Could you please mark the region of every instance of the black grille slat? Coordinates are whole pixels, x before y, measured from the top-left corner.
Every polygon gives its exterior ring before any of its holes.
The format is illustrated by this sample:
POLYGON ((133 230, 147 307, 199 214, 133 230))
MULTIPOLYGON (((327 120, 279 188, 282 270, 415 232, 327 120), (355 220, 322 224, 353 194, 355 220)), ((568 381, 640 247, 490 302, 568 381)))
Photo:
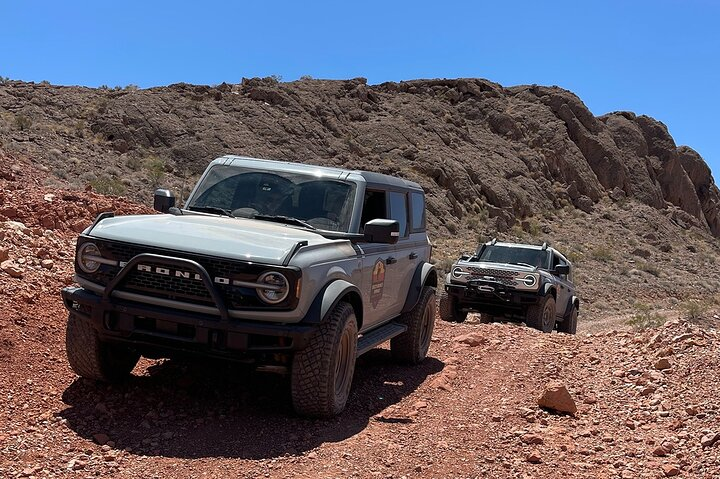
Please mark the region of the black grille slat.
MULTIPOLYGON (((194 277, 196 272, 190 268, 181 270, 190 274, 189 278, 176 276, 173 269, 169 275, 135 269, 127 274, 119 289, 144 295, 202 305, 214 305, 211 295, 202 282, 194 277)), ((217 277, 227 278, 247 282, 255 282, 259 273, 259 266, 240 262, 236 262, 189 253, 163 250, 158 248, 137 246, 129 244, 94 240, 104 257, 126 263, 139 254, 149 253, 192 260, 202 265, 213 279, 217 277)), ((257 308, 270 309, 258 299, 253 290, 228 284, 214 283, 226 302, 227 306, 233 309, 248 308, 257 308)), ((104 265, 90 279, 105 286, 115 277, 119 269, 112 266, 104 265)), ((167 268, 166 264, 141 263, 151 267, 154 271, 156 267, 167 268)), ((281 306, 272 309, 285 309, 281 306)))
POLYGON ((472 276, 483 277, 490 277, 494 280, 508 286, 516 286, 515 278, 521 273, 519 272, 490 268, 468 267, 468 269, 472 274, 472 276))

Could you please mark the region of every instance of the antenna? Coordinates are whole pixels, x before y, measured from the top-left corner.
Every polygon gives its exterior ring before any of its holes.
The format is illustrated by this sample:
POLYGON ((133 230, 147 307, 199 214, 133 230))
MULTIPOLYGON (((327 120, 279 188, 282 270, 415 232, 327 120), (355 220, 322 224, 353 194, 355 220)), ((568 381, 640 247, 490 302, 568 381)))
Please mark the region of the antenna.
POLYGON ((490 243, 491 245, 495 245, 497 241, 497 238, 493 238, 490 243))
POLYGON ((544 251, 547 250, 548 245, 547 242, 544 242, 542 246, 542 250, 544 251))

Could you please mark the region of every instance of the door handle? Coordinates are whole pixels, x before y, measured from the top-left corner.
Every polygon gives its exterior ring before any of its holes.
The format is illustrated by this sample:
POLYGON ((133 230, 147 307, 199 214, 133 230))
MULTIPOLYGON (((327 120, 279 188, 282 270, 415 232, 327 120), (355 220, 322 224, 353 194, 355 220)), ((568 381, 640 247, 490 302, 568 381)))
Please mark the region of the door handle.
POLYGON ((397 263, 397 259, 393 257, 388 257, 386 260, 386 264, 388 264, 388 265, 397 263))
POLYGON ((409 259, 414 260, 412 259, 416 259, 418 258, 418 254, 414 252, 412 252, 411 254, 410 252, 409 259))

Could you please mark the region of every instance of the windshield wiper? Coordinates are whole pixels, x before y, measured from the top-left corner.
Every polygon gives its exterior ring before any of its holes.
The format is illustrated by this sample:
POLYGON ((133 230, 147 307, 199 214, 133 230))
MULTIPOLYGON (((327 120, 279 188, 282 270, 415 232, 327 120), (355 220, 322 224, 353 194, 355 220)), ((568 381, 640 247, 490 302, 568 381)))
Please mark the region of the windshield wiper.
POLYGON ((219 207, 209 206, 191 206, 187 209, 194 211, 198 211, 218 214, 231 217, 235 217, 230 211, 219 207))
POLYGON ((317 228, 310 224, 302 220, 292 217, 280 215, 272 215, 256 214, 251 218, 262 220, 275 222, 293 225, 301 226, 309 229, 316 230, 317 228))

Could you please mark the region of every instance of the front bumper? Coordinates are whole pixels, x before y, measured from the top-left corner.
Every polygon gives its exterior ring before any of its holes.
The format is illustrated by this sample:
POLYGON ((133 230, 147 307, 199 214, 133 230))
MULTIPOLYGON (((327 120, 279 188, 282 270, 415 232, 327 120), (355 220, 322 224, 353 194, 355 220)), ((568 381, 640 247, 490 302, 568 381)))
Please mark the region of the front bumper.
POLYGON ((541 297, 538 292, 518 291, 499 282, 482 280, 469 282, 465 285, 455 284, 446 284, 445 287, 448 294, 455 298, 456 304, 458 309, 476 311, 496 315, 500 315, 508 313, 524 313, 528 306, 539 304, 541 297))
POLYGON ((105 299, 83 288, 67 287, 61 291, 64 304, 70 313, 90 323, 103 341, 127 343, 142 351, 188 352, 221 357, 243 357, 266 353, 286 353, 304 349, 318 325, 301 324, 266 323, 204 314, 196 312, 176 310, 114 298, 105 299))

